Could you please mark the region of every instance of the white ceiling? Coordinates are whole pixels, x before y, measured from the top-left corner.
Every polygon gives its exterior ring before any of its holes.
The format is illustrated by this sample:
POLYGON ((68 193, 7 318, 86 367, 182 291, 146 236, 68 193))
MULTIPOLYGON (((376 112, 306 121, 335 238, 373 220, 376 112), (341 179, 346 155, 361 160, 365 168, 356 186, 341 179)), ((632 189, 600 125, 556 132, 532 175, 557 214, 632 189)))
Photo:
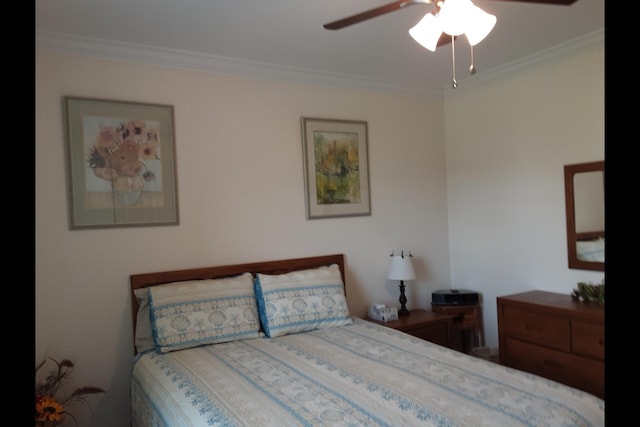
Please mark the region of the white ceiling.
MULTIPOLYGON (((316 76, 364 80, 427 93, 440 93, 452 83, 452 53, 450 44, 431 52, 418 45, 408 34, 408 29, 432 9, 433 5, 415 5, 336 31, 324 30, 323 24, 388 3, 393 0, 36 0, 36 33, 38 38, 79 37, 102 46, 115 42, 115 46, 175 54, 193 53, 201 61, 206 58, 240 63, 271 71, 306 72, 316 76)), ((519 60, 604 30, 604 0, 579 0, 571 6, 564 6, 496 0, 474 0, 475 5, 497 16, 497 24, 488 37, 475 47, 475 65, 480 76, 519 60)), ((456 44, 457 80, 461 86, 468 77, 470 50, 464 38, 456 44)))

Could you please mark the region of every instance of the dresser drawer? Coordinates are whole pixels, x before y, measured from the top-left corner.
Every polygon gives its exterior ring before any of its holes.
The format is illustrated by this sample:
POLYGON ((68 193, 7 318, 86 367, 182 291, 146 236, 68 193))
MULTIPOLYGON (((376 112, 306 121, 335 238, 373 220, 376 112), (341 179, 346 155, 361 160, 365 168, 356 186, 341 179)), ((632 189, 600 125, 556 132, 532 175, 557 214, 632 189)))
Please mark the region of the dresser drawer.
POLYGON ((600 360, 604 360, 605 348, 605 329, 603 325, 577 321, 572 321, 572 347, 573 353, 590 357, 600 360))
POLYGON ((571 351, 571 327, 570 320, 566 318, 555 316, 551 316, 547 313, 524 309, 517 307, 505 306, 503 313, 503 319, 505 331, 508 335, 520 338, 522 340, 540 344, 549 347, 565 351, 571 351))
POLYGON ((502 363, 508 366, 542 376, 561 383, 566 384, 604 398, 604 362, 586 358, 563 352, 530 344, 507 336, 504 347, 500 349, 502 363))

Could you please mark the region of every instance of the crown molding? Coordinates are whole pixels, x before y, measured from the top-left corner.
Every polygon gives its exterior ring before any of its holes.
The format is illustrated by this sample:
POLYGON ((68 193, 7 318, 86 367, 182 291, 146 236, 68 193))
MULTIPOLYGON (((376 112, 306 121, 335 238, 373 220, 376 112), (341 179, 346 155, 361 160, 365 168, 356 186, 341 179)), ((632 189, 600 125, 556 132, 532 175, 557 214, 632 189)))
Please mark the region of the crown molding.
POLYGON ((600 46, 604 46, 604 27, 593 32, 537 52, 506 64, 463 79, 458 82, 458 88, 454 89, 449 86, 444 89, 445 97, 477 86, 482 83, 503 78, 540 65, 552 63, 565 58, 571 55, 591 50, 596 47, 600 46))
POLYGON ((460 92, 463 87, 474 85, 480 82, 501 77, 535 65, 563 57, 570 53, 589 48, 604 41, 604 29, 595 32, 536 53, 492 70, 484 71, 480 74, 460 80, 457 90, 443 85, 443 92, 435 93, 424 88, 350 75, 331 73, 221 56, 210 55, 194 52, 127 43, 101 39, 80 37, 51 32, 36 31, 36 52, 65 54, 86 57, 194 70, 260 79, 355 90, 398 93, 416 96, 421 95, 439 100, 455 91, 460 92))
POLYGON ((120 42, 110 40, 72 36, 60 33, 37 31, 36 36, 36 52, 63 54, 127 62, 131 62, 175 68, 201 71, 234 76, 242 76, 264 80, 279 81, 309 85, 369 91, 401 93, 414 95, 418 94, 442 99, 442 93, 427 92, 423 87, 416 87, 358 76, 324 72, 308 69, 298 68, 222 56, 211 55, 195 52, 120 42))

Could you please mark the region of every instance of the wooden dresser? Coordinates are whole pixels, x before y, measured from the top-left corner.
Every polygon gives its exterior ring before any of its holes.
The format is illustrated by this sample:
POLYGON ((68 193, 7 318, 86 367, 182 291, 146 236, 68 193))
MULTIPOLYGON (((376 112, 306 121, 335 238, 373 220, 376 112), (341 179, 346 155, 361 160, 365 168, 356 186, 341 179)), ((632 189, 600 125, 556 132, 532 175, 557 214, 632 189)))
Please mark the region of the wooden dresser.
POLYGON ((532 291, 511 295, 497 297, 499 344, 499 355, 501 364, 532 373, 584 390, 604 399, 605 351, 604 306, 593 303, 576 302, 568 295, 543 291, 532 291))

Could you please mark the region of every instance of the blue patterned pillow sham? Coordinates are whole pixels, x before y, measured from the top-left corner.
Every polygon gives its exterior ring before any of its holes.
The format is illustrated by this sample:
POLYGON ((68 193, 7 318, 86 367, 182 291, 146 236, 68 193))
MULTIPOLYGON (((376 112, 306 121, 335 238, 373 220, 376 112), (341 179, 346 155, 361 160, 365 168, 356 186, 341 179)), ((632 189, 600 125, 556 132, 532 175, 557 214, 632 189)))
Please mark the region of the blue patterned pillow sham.
POLYGON ((176 282, 150 288, 149 297, 151 328, 156 349, 163 353, 208 344, 260 337, 265 335, 261 332, 254 290, 253 277, 249 272, 239 276, 227 278, 176 282))
POLYGON ((339 268, 337 264, 278 275, 270 275, 258 273, 255 280, 255 290, 260 317, 266 336, 275 337, 293 333, 352 324, 353 320, 350 316, 344 292, 344 286, 339 268))

